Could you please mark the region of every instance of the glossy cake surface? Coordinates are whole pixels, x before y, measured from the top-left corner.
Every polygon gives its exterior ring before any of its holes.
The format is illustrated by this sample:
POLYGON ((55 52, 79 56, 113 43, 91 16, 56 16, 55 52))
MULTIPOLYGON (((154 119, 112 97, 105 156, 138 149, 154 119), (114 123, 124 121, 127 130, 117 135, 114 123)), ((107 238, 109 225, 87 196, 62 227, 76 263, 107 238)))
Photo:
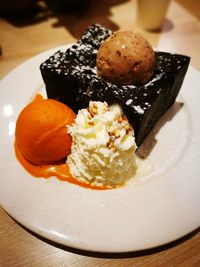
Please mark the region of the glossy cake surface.
POLYGON ((57 52, 44 62, 40 67, 43 79, 46 85, 47 97, 56 99, 68 105, 76 112, 80 109, 87 107, 90 100, 106 101, 109 104, 116 103, 120 104, 124 112, 128 118, 134 129, 135 133, 136 142, 138 146, 140 145, 158 120, 167 109, 173 104, 180 89, 189 64, 190 58, 186 56, 161 52, 155 52, 156 56, 156 64, 153 77, 149 82, 142 86, 127 85, 119 86, 106 81, 97 75, 96 60, 98 49, 102 42, 113 33, 109 30, 97 24, 89 27, 78 42, 66 50, 57 52))

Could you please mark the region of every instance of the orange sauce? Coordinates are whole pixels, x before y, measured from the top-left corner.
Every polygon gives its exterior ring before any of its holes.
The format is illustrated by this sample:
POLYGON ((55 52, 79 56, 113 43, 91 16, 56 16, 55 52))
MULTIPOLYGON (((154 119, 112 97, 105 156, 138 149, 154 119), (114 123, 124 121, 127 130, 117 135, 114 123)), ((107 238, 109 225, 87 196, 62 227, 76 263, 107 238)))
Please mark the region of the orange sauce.
POLYGON ((60 180, 69 182, 83 187, 98 190, 102 190, 111 189, 104 186, 95 186, 79 181, 73 177, 70 173, 69 167, 67 163, 62 163, 47 165, 34 165, 25 159, 20 152, 19 148, 18 147, 15 142, 14 147, 16 156, 18 160, 25 169, 28 172, 33 176, 39 178, 49 178, 53 176, 59 179, 60 180))
MULTIPOLYGON (((70 173, 70 170, 68 164, 64 162, 57 163, 53 164, 43 165, 35 165, 30 162, 21 154, 20 150, 15 141, 14 147, 16 156, 18 160, 25 169, 28 172, 33 176, 39 178, 49 178, 53 176, 60 180, 69 182, 83 187, 98 190, 102 190, 111 189, 105 186, 95 186, 79 181, 73 177, 70 173)), ((41 100, 44 98, 39 94, 34 98, 33 102, 36 102, 41 100)))
POLYGON ((33 102, 37 102, 44 99, 44 97, 42 95, 38 94, 37 94, 32 101, 33 102))

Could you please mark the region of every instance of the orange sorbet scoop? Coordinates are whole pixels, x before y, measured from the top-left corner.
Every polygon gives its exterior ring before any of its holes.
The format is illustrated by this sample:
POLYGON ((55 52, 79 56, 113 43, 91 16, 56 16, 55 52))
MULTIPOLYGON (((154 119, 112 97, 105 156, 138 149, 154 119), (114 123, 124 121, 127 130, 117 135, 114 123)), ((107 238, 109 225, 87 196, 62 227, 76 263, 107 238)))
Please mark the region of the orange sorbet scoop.
POLYGON ((70 125, 74 122, 76 114, 67 106, 55 100, 51 99, 41 99, 31 103, 23 109, 19 116, 17 120, 15 133, 16 143, 21 153, 27 160, 36 165, 41 165, 54 163, 59 161, 65 158, 70 153, 72 140, 70 135, 67 131, 67 125, 70 125))

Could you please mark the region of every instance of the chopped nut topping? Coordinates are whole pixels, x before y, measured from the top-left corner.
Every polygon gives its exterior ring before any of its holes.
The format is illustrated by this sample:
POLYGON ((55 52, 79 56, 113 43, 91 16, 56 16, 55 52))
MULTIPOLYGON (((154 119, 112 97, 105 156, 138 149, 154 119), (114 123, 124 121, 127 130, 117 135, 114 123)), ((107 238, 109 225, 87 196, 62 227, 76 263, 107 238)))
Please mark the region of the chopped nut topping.
POLYGON ((123 120, 121 116, 117 119, 117 122, 121 124, 123 120))
POLYGON ((116 147, 111 139, 110 139, 107 144, 107 146, 109 149, 116 150, 116 147))
POLYGON ((125 127, 126 133, 130 132, 131 130, 132 132, 132 127, 130 125, 126 124, 125 127))
POLYGON ((93 104, 93 107, 90 109, 89 110, 90 113, 92 117, 93 117, 98 114, 98 110, 96 105, 93 104))
POLYGON ((115 137, 118 138, 120 137, 120 135, 119 131, 116 131, 115 133, 115 137))
POLYGON ((119 138, 120 136, 120 134, 118 130, 112 130, 110 133, 109 131, 109 135, 112 137, 119 138))
MULTIPOLYGON (((89 113, 88 113, 87 117, 89 118, 87 119, 92 119, 92 117, 90 113, 89 113)), ((89 109, 88 111, 89 112, 89 109)))
POLYGON ((123 120, 128 122, 128 120, 126 116, 124 115, 122 115, 122 118, 123 120))
POLYGON ((88 124, 92 126, 94 126, 94 121, 88 121, 88 124))
POLYGON ((97 110, 97 105, 94 101, 92 104, 93 108, 96 108, 97 110))

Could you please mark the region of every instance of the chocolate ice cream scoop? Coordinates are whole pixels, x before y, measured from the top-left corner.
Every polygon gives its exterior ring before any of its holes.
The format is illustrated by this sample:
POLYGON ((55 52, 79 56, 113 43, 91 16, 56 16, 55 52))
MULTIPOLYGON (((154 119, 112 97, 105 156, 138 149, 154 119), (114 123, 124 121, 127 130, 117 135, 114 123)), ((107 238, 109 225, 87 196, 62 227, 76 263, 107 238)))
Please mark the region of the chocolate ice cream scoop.
POLYGON ((121 31, 115 33, 103 42, 103 44, 101 45, 97 55, 97 67, 99 75, 106 80, 115 84, 122 85, 127 85, 131 84, 138 85, 142 85, 149 81, 154 73, 155 57, 154 51, 148 41, 138 34, 128 31, 121 31))

